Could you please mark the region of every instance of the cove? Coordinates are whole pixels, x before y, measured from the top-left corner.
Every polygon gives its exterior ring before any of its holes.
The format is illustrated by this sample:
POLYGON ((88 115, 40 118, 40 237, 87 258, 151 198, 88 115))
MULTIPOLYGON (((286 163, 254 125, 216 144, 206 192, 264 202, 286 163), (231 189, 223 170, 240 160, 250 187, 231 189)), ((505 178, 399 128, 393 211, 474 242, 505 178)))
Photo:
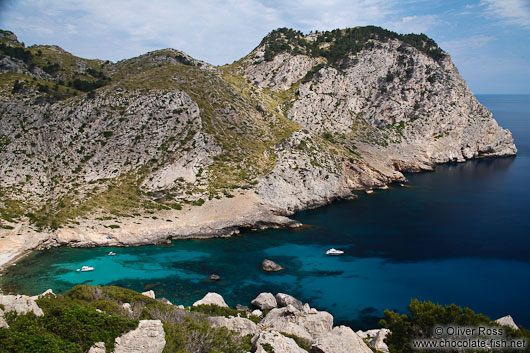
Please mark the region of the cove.
POLYGON ((470 307, 493 318, 511 314, 517 323, 530 327, 530 308, 526 303, 530 288, 530 162, 530 96, 488 96, 478 97, 493 113, 500 125, 512 131, 519 152, 517 157, 473 160, 465 163, 441 165, 433 172, 406 175, 410 182, 404 187, 396 185, 369 195, 359 194, 359 200, 337 202, 322 208, 302 212, 292 217, 308 226, 298 229, 249 232, 227 239, 178 240, 167 246, 146 246, 134 248, 101 248, 89 249, 59 248, 33 253, 22 260, 0 279, 4 292, 37 294, 51 287, 56 292, 64 292, 76 284, 117 285, 140 291, 153 289, 158 297, 165 297, 176 304, 189 305, 209 291, 218 292, 232 306, 238 303, 246 305, 258 294, 264 291, 289 293, 321 310, 326 310, 333 314, 336 322, 350 325, 354 329, 375 328, 385 309, 405 310, 411 298, 470 307), (260 265, 263 258, 269 258, 286 267, 285 271, 272 274, 262 272, 260 265), (346 251, 342 257, 327 257, 324 252, 332 246, 346 251), (74 270, 84 265, 96 267, 93 272, 79 273, 74 270), (212 282, 205 279, 212 273, 220 275, 221 281, 212 282), (106 256, 109 251, 117 252, 117 256, 106 256))

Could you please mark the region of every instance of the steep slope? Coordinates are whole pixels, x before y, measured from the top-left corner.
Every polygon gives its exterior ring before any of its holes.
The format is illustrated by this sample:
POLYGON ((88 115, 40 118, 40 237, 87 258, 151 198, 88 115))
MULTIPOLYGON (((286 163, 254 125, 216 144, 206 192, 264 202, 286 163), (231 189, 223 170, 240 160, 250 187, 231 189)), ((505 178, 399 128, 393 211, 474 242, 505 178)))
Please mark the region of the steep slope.
POLYGON ((488 110, 477 102, 447 55, 425 35, 400 35, 375 27, 358 27, 308 35, 282 28, 270 33, 251 54, 229 66, 215 67, 172 49, 164 49, 116 63, 78 58, 55 46, 24 47, 11 32, 0 32, 0 206, 2 234, 12 247, 30 248, 75 243, 80 246, 160 242, 172 237, 231 234, 239 228, 294 224, 282 216, 338 198, 354 197, 353 191, 382 186, 404 178, 400 171, 430 169, 437 163, 460 161, 476 157, 514 155, 516 151, 510 132, 499 127, 488 110))

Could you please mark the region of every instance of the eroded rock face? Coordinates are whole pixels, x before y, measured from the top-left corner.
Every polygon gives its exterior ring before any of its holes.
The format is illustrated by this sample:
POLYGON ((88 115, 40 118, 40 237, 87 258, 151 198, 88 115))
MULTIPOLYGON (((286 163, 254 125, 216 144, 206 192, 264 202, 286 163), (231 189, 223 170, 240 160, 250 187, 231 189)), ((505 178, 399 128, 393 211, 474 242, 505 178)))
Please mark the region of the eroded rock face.
POLYGON ((230 318, 222 317, 209 317, 208 320, 210 324, 214 327, 225 327, 230 330, 236 331, 243 336, 250 334, 255 335, 258 331, 257 325, 249 319, 238 317, 228 317, 230 318))
POLYGON ((273 348, 274 352, 307 353, 307 351, 299 347, 293 339, 289 338, 274 330, 268 331, 262 331, 256 336, 252 340, 253 351, 257 353, 265 353, 270 351, 264 349, 263 345, 267 345, 273 348))
POLYGON ((279 307, 285 307, 289 305, 293 305, 296 309, 301 310, 303 309, 303 305, 301 301, 297 299, 290 295, 282 293, 278 293, 275 297, 279 307))
POLYGON ((222 307, 228 307, 228 306, 225 302, 222 296, 216 293, 210 292, 209 292, 200 300, 193 303, 193 306, 204 305, 216 305, 222 307))
POLYGON ((44 315, 43 311, 39 308, 34 299, 28 296, 22 295, 0 295, 0 302, 4 307, 4 312, 14 311, 18 314, 25 314, 29 312, 33 312, 36 316, 40 316, 44 315))
POLYGON ((507 315, 505 316, 500 318, 494 321, 497 323, 502 326, 507 326, 515 330, 519 330, 519 329, 515 322, 511 316, 512 315, 507 315))
POLYGON ((277 302, 273 294, 271 293, 261 293, 253 300, 252 300, 251 304, 261 310, 267 310, 272 309, 277 307, 277 302))
POLYGON ((160 320, 141 320, 139 324, 138 328, 123 335, 115 339, 115 349, 114 353, 162 353, 166 343, 163 326, 160 320))
POLYGON ((337 326, 331 331, 319 336, 313 344, 311 351, 313 353, 373 353, 371 349, 364 342, 351 328, 344 326, 337 326))
POLYGON ((266 328, 271 328, 277 331, 295 335, 304 339, 311 341, 320 336, 331 331, 333 326, 333 316, 327 312, 314 309, 306 310, 299 310, 291 305, 286 306, 288 307, 272 309, 260 323, 259 327, 266 328))

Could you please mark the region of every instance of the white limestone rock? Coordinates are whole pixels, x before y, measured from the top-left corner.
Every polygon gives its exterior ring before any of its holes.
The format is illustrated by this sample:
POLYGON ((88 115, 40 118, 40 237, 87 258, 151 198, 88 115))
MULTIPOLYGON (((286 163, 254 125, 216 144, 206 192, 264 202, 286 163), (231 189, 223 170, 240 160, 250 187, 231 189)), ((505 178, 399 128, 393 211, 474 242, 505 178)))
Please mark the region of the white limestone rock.
POLYGON ((237 331, 240 335, 245 336, 249 334, 255 335, 258 331, 257 325, 252 321, 248 319, 239 317, 230 317, 228 318, 220 316, 218 317, 209 317, 208 320, 210 324, 214 327, 225 327, 230 330, 237 331))
POLYGON ((9 328, 9 326, 5 319, 3 310, 0 307, 0 328, 9 328))
POLYGON ((261 310, 267 310, 272 309, 277 307, 277 303, 276 299, 272 293, 260 293, 251 303, 254 307, 258 308, 261 310))
POLYGON ((500 318, 494 321, 497 323, 502 326, 506 326, 511 328, 515 330, 519 330, 519 329, 515 322, 511 316, 512 315, 507 315, 505 316, 500 318))
POLYGON ((149 290, 149 291, 142 292, 141 294, 150 298, 155 299, 155 294, 153 290, 149 290))
POLYGON ((292 353, 307 353, 307 351, 299 347, 294 340, 290 338, 285 336, 278 332, 273 330, 265 330, 267 331, 262 331, 252 339, 252 344, 253 350, 257 353, 264 353, 268 352, 261 346, 266 344, 270 345, 274 350, 274 352, 281 353, 279 352, 292 353))
POLYGON ((332 329, 332 331, 318 337, 313 344, 311 351, 313 353, 373 353, 371 349, 366 344, 351 328, 344 326, 339 326, 332 329))
POLYGON ((331 332, 333 325, 333 316, 327 312, 323 311, 311 310, 307 312, 303 310, 301 311, 290 305, 286 306, 288 307, 280 308, 276 308, 271 310, 260 323, 259 327, 264 328, 271 328, 277 331, 295 335, 309 341, 312 341, 323 334, 331 332))
POLYGON ((384 328, 382 329, 375 329, 364 331, 359 330, 355 333, 363 339, 367 340, 369 346, 377 350, 382 352, 389 353, 388 345, 383 341, 390 332, 390 330, 384 328))
POLYGON ((129 332, 115 339, 115 349, 114 353, 162 353, 166 343, 165 338, 165 334, 161 320, 141 320, 137 329, 129 332))
POLYGON ((0 295, 0 302, 4 307, 4 312, 14 311, 18 314, 25 314, 29 312, 33 312, 36 316, 40 316, 44 315, 43 311, 39 308, 34 299, 28 296, 22 295, 0 295))
POLYGON ((228 306, 225 302, 222 296, 218 294, 213 292, 208 292, 202 299, 197 301, 193 303, 193 306, 204 305, 216 305, 222 307, 228 307, 228 306))
POLYGON ((104 342, 97 342, 89 349, 88 353, 106 353, 106 350, 104 342))
POLYGON ((299 300, 290 295, 282 293, 277 293, 275 297, 279 307, 284 307, 288 305, 292 305, 299 310, 302 310, 303 306, 302 302, 299 300))

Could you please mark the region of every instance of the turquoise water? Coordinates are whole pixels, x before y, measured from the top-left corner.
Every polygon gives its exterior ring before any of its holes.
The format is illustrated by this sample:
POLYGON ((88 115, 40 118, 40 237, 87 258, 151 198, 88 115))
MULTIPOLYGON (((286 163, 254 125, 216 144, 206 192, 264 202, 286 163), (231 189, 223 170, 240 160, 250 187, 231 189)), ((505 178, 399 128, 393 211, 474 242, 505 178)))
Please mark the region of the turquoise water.
POLYGON ((518 323, 530 327, 530 306, 526 305, 530 289, 530 186, 530 96, 479 96, 479 100, 491 110, 501 125, 512 130, 519 150, 517 158, 483 159, 464 163, 439 166, 435 172, 407 175, 409 182, 406 187, 393 186, 390 190, 378 191, 370 195, 361 194, 359 200, 338 202, 322 208, 299 213, 294 218, 309 226, 294 230, 272 230, 261 232, 249 232, 227 239, 181 240, 166 246, 147 246, 134 248, 56 249, 33 253, 20 262, 1 278, 3 289, 36 295, 49 287, 61 293, 78 283, 122 286, 141 291, 153 288, 158 297, 166 297, 174 303, 189 305, 209 291, 221 293, 230 305, 247 304, 261 291, 290 293, 318 308, 331 312, 338 322, 348 324, 355 328, 376 327, 384 309, 405 310, 411 298, 434 301, 443 304, 457 303, 496 318, 510 313, 518 323), (270 258, 286 267, 285 271, 271 274, 261 271, 260 265, 263 258, 270 258), (343 249, 346 255, 338 257, 324 256, 325 250, 332 247, 343 249), (84 265, 96 267, 93 272, 79 273, 74 270, 84 265), (212 282, 205 279, 212 273, 220 275, 221 281, 212 282), (112 250, 118 254, 112 257, 105 255, 112 250))

